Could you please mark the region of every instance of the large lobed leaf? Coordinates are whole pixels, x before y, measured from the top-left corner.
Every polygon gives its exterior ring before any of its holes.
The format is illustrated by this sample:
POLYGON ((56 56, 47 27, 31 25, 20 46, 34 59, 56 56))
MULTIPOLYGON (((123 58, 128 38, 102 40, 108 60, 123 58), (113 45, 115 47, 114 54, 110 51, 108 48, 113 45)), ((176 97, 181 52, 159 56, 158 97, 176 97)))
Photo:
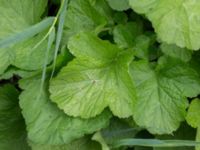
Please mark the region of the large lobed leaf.
POLYGON ((76 139, 81 137, 85 134, 89 134, 95 132, 95 131, 107 126, 109 122, 111 116, 110 112, 106 111, 94 118, 90 119, 85 119, 69 117, 59 109, 58 109, 56 105, 51 102, 49 98, 48 87, 48 83, 47 81, 42 89, 41 86, 41 80, 37 77, 28 79, 24 79, 20 81, 20 87, 24 90, 20 96, 20 105, 22 109, 22 113, 26 123, 28 133, 28 137, 31 142, 38 144, 50 144, 48 145, 66 144, 71 142, 76 139))
POLYGON ((131 66, 131 72, 137 88, 138 99, 136 104, 134 108, 134 118, 137 124, 141 126, 146 127, 151 133, 156 134, 162 134, 166 133, 170 134, 178 128, 180 124, 180 122, 184 120, 186 114, 186 110, 188 103, 186 97, 195 97, 200 91, 200 82, 198 74, 194 70, 190 68, 184 63, 177 59, 167 58, 164 57, 160 59, 159 63, 156 69, 152 69, 148 63, 144 61, 133 62, 131 66))
POLYGON ((113 113, 115 115, 119 117, 127 117, 132 115, 133 111, 132 107, 136 99, 135 94, 135 88, 133 83, 129 75, 128 71, 128 67, 132 59, 132 54, 128 51, 122 51, 116 46, 112 44, 107 41, 103 41, 94 35, 90 33, 80 33, 71 38, 68 45, 70 51, 76 58, 60 71, 60 73, 51 81, 50 88, 51 97, 52 101, 57 103, 59 108, 63 109, 66 114, 73 116, 79 116, 83 118, 88 118, 93 117, 99 114, 107 107, 109 107, 113 113))
POLYGON ((200 12, 200 1, 196 0, 141 0, 129 0, 129 2, 133 9, 137 12, 146 15, 148 19, 152 22, 154 28, 157 35, 161 40, 170 44, 176 44, 181 47, 187 47, 188 49, 197 50, 200 48, 200 43, 198 42, 200 37, 200 22, 199 18, 200 12))

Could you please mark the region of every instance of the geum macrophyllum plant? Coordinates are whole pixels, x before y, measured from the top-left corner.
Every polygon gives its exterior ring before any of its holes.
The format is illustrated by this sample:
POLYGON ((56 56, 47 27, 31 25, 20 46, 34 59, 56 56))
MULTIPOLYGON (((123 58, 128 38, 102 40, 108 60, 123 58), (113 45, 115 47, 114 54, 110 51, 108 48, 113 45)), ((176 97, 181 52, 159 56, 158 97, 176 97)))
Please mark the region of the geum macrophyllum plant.
POLYGON ((200 101, 199 97, 200 91, 200 41, 200 1, 194 0, 85 0, 23 0, 0 0, 0 150, 123 150, 131 149, 138 150, 200 150, 200 101))

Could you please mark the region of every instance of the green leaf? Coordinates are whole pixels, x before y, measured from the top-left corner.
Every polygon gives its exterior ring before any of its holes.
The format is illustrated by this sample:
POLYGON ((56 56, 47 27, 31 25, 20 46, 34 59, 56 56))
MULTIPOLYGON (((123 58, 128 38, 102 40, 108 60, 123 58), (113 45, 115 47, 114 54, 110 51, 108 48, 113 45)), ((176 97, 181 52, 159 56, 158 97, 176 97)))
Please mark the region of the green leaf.
POLYGON ((83 137, 68 144, 60 145, 37 145, 32 143, 31 145, 32 149, 33 150, 101 150, 101 146, 96 142, 95 141, 91 141, 90 137, 86 136, 87 137, 83 137))
POLYGON ((11 66, 5 71, 5 73, 1 75, 0 76, 0 80, 7 80, 11 78, 15 75, 23 78, 26 77, 28 77, 33 75, 37 72, 35 71, 28 71, 22 70, 18 68, 11 66))
POLYGON ((137 37, 136 38, 134 42, 134 46, 135 56, 139 57, 137 58, 148 59, 149 57, 149 49, 151 42, 151 38, 149 36, 143 35, 141 35, 137 37))
POLYGON ((129 3, 129 1, 127 0, 107 0, 107 1, 111 8, 115 10, 122 11, 126 10, 130 8, 129 3))
POLYGON ((13 33, 17 33, 23 30, 28 27, 33 25, 41 20, 41 16, 44 12, 47 2, 47 0, 30 0, 22 1, 14 0, 10 1, 4 0, 0 0, 1 5, 0 6, 0 23, 1 21, 0 28, 0 39, 7 37, 13 34, 13 33), (8 19, 8 18, 12 18, 13 19, 8 19))
POLYGON ((143 29, 142 30, 142 25, 140 23, 134 22, 130 22, 124 25, 120 24, 115 27, 113 31, 113 34, 115 43, 117 43, 120 48, 132 48, 134 45, 134 40, 135 40, 137 36, 141 34, 143 29))
MULTIPOLYGON (((43 41, 39 46, 35 46, 39 43, 46 33, 46 32, 43 33, 38 35, 33 38, 27 40, 21 43, 16 44, 13 48, 14 54, 15 54, 15 58, 11 65, 13 65, 19 68, 26 70, 33 70, 42 69, 43 65, 45 61, 46 52, 48 40, 43 41)), ((53 52, 54 54, 53 48, 51 48, 49 53, 48 60, 48 65, 53 58, 53 52)))
POLYGON ((68 40, 71 36, 82 31, 100 31, 107 23, 108 25, 111 20, 112 22, 111 12, 107 6, 104 0, 97 0, 99 1, 93 0, 71 0, 69 4, 65 20, 64 31, 64 41, 68 40))
POLYGON ((174 58, 166 57, 160 57, 159 61, 158 62, 157 70, 160 70, 161 73, 166 72, 166 75, 169 77, 173 77, 174 80, 175 78, 177 82, 176 86, 181 90, 182 94, 190 98, 195 97, 200 93, 199 85, 200 81, 199 75, 194 69, 189 66, 189 64, 174 58), (178 78, 178 76, 183 76, 182 78, 178 78), (177 68, 175 67, 173 66, 177 66, 177 68), (187 85, 189 86, 186 86, 187 85))
POLYGON ((1 28, 0 35, 1 44, 6 45, 6 47, 10 44, 9 40, 14 42, 11 44, 15 44, 20 41, 20 43, 11 47, 6 48, 5 50, 1 48, 0 51, 0 57, 7 56, 2 59, 0 64, 3 69, 0 73, 1 73, 11 64, 17 67, 27 70, 36 70, 42 67, 42 63, 45 52, 44 45, 46 45, 47 41, 45 41, 39 46, 34 48, 35 45, 43 38, 43 34, 40 34, 30 39, 27 39, 35 35, 33 33, 34 31, 36 35, 40 31, 45 29, 52 21, 52 17, 36 25, 35 24, 41 21, 41 17, 45 10, 47 4, 47 0, 32 0, 22 1, 14 0, 10 2, 5 0, 0 0, 1 5, 0 8, 0 23, 1 21, 0 28, 1 28), (8 56, 15 56, 13 58, 8 56), (11 17, 13 19, 7 19, 11 17), (26 41, 21 41, 26 39, 26 41))
MULTIPOLYGON (((199 118, 200 112, 200 101, 199 99, 196 99, 192 100, 192 101, 188 110, 187 116, 186 117, 187 123, 193 127, 193 128, 197 128, 196 142, 197 140, 199 143, 200 139, 200 116, 199 118)), ((199 146, 195 148, 197 149, 195 150, 200 150, 200 146, 199 146)))
POLYGON ((156 33, 161 40, 169 44, 175 44, 181 47, 187 47, 188 49, 197 50, 200 48, 200 44, 198 41, 200 37, 200 33, 199 32, 200 28, 199 23, 200 25, 200 19, 199 21, 198 17, 200 14, 200 1, 193 1, 175 0, 177 1, 170 0, 166 1, 162 0, 129 0, 130 4, 135 11, 139 13, 145 14, 147 17, 152 23, 156 33))
POLYGON ((114 115, 121 117, 127 117, 132 115, 132 109, 135 99, 135 88, 133 82, 132 82, 128 72, 128 67, 133 58, 131 51, 122 51, 116 46, 112 44, 107 41, 103 41, 94 35, 90 33, 80 33, 72 38, 69 42, 68 46, 71 52, 76 58, 60 71, 58 75, 51 81, 50 88, 51 98, 53 102, 57 103, 58 107, 64 110, 65 113, 72 116, 79 116, 83 118, 88 118, 93 117, 101 113, 106 107, 110 108, 114 115))
POLYGON ((161 45, 161 49, 164 54, 168 56, 176 58, 186 62, 190 61, 190 60, 192 56, 192 51, 185 48, 181 48, 176 46, 177 45, 169 45, 164 43, 161 45))
POLYGON ((131 73, 134 80, 137 88, 138 100, 134 108, 134 118, 137 124, 146 128, 152 133, 161 134, 165 133, 170 134, 178 128, 180 124, 180 122, 184 120, 186 114, 186 110, 188 103, 186 97, 194 97, 198 95, 200 91, 200 82, 198 74, 186 64, 175 59, 165 58, 159 59, 159 63, 155 70, 151 68, 149 64, 145 61, 133 62, 131 66, 131 73))
POLYGON ((200 101, 199 99, 196 99, 192 100, 192 101, 189 108, 186 119, 188 123, 189 124, 193 127, 196 128, 200 126, 200 101))
POLYGON ((136 0, 129 0, 129 3, 130 5, 136 12, 144 14, 149 14, 147 13, 151 12, 152 9, 154 9, 158 2, 158 0, 138 0, 140 1, 136 0))
POLYGON ((26 138, 26 134, 24 121, 21 114, 21 111, 18 105, 18 99, 19 91, 17 91, 13 85, 7 84, 5 85, 0 87, 0 142, 0 149, 3 150, 14 150, 12 149, 19 150, 29 150, 28 143, 27 145, 26 138))
POLYGON ((4 72, 12 62, 14 59, 14 54, 12 50, 13 49, 7 49, 4 48, 0 49, 0 69, 1 67, 0 71, 0 75, 4 73, 4 72))
POLYGON ((44 86, 41 90, 41 81, 40 76, 38 77, 28 79, 24 79, 20 81, 20 87, 24 90, 20 96, 20 105, 22 109, 22 113, 25 119, 27 127, 28 133, 28 137, 31 142, 38 144, 51 144, 49 145, 65 144, 69 143, 76 139, 81 137, 85 134, 89 134, 94 132, 102 128, 107 126, 109 122, 109 119, 111 116, 110 112, 105 111, 100 115, 94 118, 86 120, 87 119, 73 118, 68 116, 58 109, 56 105, 51 102, 49 98, 48 87, 48 83, 45 81, 44 86))

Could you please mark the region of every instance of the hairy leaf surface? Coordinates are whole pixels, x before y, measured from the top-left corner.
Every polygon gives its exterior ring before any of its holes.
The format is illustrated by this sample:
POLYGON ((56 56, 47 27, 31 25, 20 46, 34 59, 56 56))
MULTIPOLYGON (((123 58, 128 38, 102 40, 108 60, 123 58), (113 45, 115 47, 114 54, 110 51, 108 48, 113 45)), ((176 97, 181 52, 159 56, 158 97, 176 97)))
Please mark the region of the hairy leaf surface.
POLYGON ((187 96, 191 97, 195 96, 199 93, 200 87, 200 83, 198 74, 193 70, 183 63, 176 60, 164 58, 160 60, 160 64, 155 68, 157 69, 152 69, 148 63, 145 61, 132 62, 131 69, 133 79, 136 83, 138 98, 137 102, 134 109, 134 118, 136 122, 141 126, 145 127, 152 133, 162 134, 166 133, 169 134, 176 130, 179 126, 181 121, 183 121, 185 117, 188 104, 186 97, 187 96))
POLYGON ((65 67, 61 71, 52 81, 50 85, 50 89, 51 97, 52 101, 57 103, 59 108, 63 109, 66 114, 73 116, 79 116, 83 118, 88 118, 93 117, 101 113, 106 107, 110 108, 114 115, 121 117, 126 117, 131 116, 133 112, 132 108, 135 100, 135 88, 133 83, 128 72, 128 67, 132 59, 132 54, 128 51, 122 51, 116 46, 106 41, 101 40, 97 37, 90 33, 81 33, 71 38, 68 46, 71 52, 76 58, 65 67))
POLYGON ((48 84, 46 82, 44 88, 41 89, 41 81, 37 78, 32 79, 25 79, 20 82, 20 85, 24 90, 20 96, 20 105, 22 109, 22 113, 25 119, 27 127, 28 133, 28 137, 31 142, 38 144, 51 144, 49 145, 65 144, 71 142, 76 139, 81 137, 85 134, 89 134, 95 131, 107 126, 109 122, 111 115, 108 111, 104 111, 103 113, 96 117, 88 120, 84 119, 70 117, 57 108, 57 106, 50 101, 48 94, 48 87, 47 89, 48 84))

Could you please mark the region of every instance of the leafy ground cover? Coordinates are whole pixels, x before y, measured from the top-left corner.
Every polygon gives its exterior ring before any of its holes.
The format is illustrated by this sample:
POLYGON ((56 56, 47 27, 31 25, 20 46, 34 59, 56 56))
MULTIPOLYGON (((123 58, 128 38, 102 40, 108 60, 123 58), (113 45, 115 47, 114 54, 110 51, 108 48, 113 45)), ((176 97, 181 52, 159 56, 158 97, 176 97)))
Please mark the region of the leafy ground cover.
POLYGON ((200 56, 200 5, 200 1, 194 0, 64 0, 23 0, 0 0, 0 150, 137 150, 200 150, 200 56))

